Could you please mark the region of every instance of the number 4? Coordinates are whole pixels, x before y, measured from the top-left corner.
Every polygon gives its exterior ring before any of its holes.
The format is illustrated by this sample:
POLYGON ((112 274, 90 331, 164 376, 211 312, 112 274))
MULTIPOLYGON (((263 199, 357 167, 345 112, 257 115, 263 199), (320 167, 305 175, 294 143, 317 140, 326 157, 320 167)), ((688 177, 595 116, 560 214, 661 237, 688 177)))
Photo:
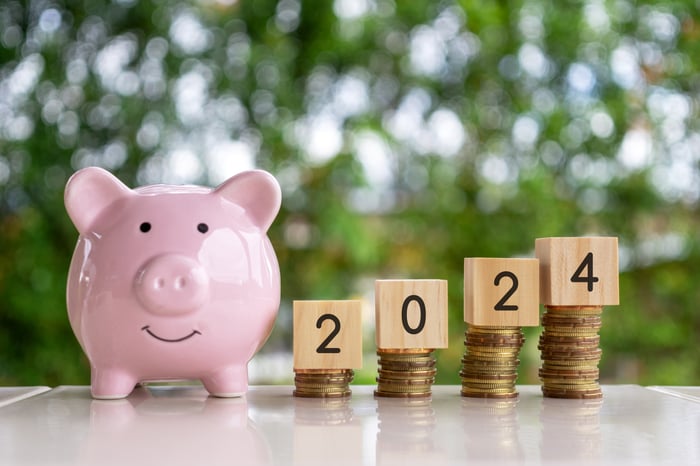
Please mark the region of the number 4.
POLYGON ((593 256, 592 252, 589 252, 578 267, 570 279, 571 282, 578 283, 587 283, 587 291, 592 293, 594 284, 599 281, 598 277, 594 276, 593 271, 593 256))

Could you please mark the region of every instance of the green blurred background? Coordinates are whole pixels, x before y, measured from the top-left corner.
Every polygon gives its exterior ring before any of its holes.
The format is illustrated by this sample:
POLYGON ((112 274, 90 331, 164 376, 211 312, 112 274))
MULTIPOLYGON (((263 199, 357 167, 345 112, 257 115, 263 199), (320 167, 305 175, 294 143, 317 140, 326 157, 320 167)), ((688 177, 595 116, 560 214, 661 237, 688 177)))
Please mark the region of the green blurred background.
MULTIPOLYGON (((621 305, 605 309, 602 342, 601 380, 606 383, 700 385, 700 237, 698 233, 700 188, 700 6, 698 2, 569 1, 217 0, 1 0, 0 5, 0 385, 89 383, 89 366, 68 326, 65 305, 65 278, 77 235, 62 207, 62 189, 71 172, 88 165, 104 166, 131 186, 161 182, 215 185, 240 170, 257 167, 272 171, 284 188, 282 210, 270 232, 282 269, 282 308, 272 337, 250 366, 253 383, 288 383, 291 379, 291 302, 296 299, 362 299, 365 307, 367 364, 357 381, 373 383, 373 283, 376 278, 436 278, 449 279, 451 347, 438 352, 438 383, 457 383, 465 329, 462 319, 463 257, 533 256, 534 238, 546 236, 612 235, 620 239, 621 305)), ((539 329, 528 329, 519 383, 537 383, 539 329)))

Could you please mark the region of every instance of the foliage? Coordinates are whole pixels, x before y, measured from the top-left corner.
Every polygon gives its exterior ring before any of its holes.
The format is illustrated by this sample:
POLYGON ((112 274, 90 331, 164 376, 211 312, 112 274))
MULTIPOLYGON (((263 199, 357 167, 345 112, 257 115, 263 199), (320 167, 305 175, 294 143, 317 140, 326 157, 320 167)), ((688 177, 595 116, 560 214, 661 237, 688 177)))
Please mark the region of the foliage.
MULTIPOLYGON (((626 0, 474 2, 369 0, 322 2, 291 0, 141 0, 7 0, 0 4, 0 331, 0 384, 50 384, 87 383, 89 371, 65 317, 65 278, 76 235, 62 207, 62 186, 73 171, 87 165, 105 166, 131 186, 157 182, 217 184, 235 171, 256 166, 273 172, 284 187, 283 209, 271 232, 283 273, 283 304, 276 332, 266 351, 290 348, 290 312, 292 299, 369 297, 373 278, 444 278, 449 279, 451 344, 440 356, 440 382, 455 383, 462 350, 462 265, 464 256, 531 256, 536 236, 618 235, 621 246, 621 306, 605 311, 603 335, 603 381, 687 385, 700 384, 698 357, 700 246, 698 227, 700 138, 698 114, 700 48, 697 4, 692 2, 634 3, 626 0)), ((536 382, 536 331, 529 329, 521 382, 536 382)))

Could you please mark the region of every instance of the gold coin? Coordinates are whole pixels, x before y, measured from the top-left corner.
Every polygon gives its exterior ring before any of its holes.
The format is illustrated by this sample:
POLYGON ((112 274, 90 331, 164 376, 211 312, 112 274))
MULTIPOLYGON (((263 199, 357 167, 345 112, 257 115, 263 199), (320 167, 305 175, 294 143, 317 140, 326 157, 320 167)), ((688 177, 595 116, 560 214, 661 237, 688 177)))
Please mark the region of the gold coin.
POLYGON ((436 366, 436 361, 431 361, 417 362, 415 361, 411 362, 403 361, 405 362, 397 361, 378 361, 378 367, 383 369, 394 370, 399 370, 403 371, 408 370, 428 370, 436 366))
POLYGON ((432 396, 432 392, 430 390, 422 392, 412 393, 406 393, 386 392, 378 389, 374 391, 374 395, 378 397, 401 398, 427 398, 432 396))
POLYGON ((599 399, 603 397, 602 390, 593 391, 584 393, 580 392, 558 391, 547 390, 543 389, 542 391, 544 396, 548 398, 575 399, 582 399, 586 400, 593 399, 599 399))
POLYGON ((543 380, 551 381, 558 380, 584 380, 588 381, 593 380, 597 381, 599 377, 598 371, 592 371, 588 373, 583 372, 575 374, 558 374, 540 371, 538 375, 543 380))
POLYGON ((599 335, 588 337, 566 336, 561 337, 548 335, 550 336, 544 337, 545 336, 540 337, 539 342, 540 344, 561 345, 586 345, 597 346, 601 340, 599 335))
POLYGON ((348 389, 346 392, 332 393, 312 393, 295 390, 293 392, 293 396, 297 397, 308 398, 342 398, 351 396, 352 392, 348 389))
POLYGON ((407 355, 431 354, 435 349, 419 348, 407 348, 389 349, 385 349, 379 348, 377 350, 377 354, 407 355))
POLYGON ((478 372, 467 372, 463 370, 458 373, 464 379, 469 379, 481 381, 493 381, 495 380, 499 381, 501 380, 514 381, 518 378, 516 373, 507 374, 495 373, 489 374, 485 374, 478 372))
POLYGON ((376 378, 377 380, 386 381, 397 383, 419 383, 423 381, 431 383, 435 380, 435 375, 415 375, 407 374, 403 376, 399 376, 395 377, 387 376, 383 374, 378 374, 380 375, 376 378))
POLYGON ((336 387, 345 388, 348 386, 348 382, 332 383, 308 381, 297 381, 294 385, 298 388, 322 388, 329 387, 327 388, 336 387))
POLYGON ((557 365, 553 364, 549 361, 546 361, 543 365, 541 370, 556 372, 575 372, 573 371, 582 372, 596 370, 598 370, 598 365, 597 361, 586 364, 565 364, 557 365))
POLYGON ((433 377, 437 374, 437 369, 414 371, 399 371, 379 369, 378 372, 379 375, 388 378, 410 378, 433 377))
POLYGON ((330 381, 347 380, 351 380, 354 378, 354 374, 334 375, 329 374, 327 375, 319 375, 299 374, 295 374, 295 380, 317 380, 330 381))
POLYGON ((523 334, 519 327, 514 329, 508 328, 476 328, 472 327, 465 334, 466 336, 477 335, 494 335, 511 337, 522 336, 523 334))
POLYGON ((431 355, 426 356, 422 355, 403 355, 399 356, 395 355, 381 355, 377 362, 381 362, 380 363, 385 361, 388 362, 407 363, 412 362, 421 362, 428 363, 433 361, 436 359, 431 355))
POLYGON ((397 386, 389 384, 381 384, 377 386, 377 391, 384 393, 426 393, 431 392, 431 385, 413 386, 397 386))
POLYGON ((585 361, 596 361, 600 360, 602 351, 598 352, 583 352, 585 351, 578 352, 574 351, 568 352, 555 352, 543 350, 540 352, 542 361, 546 361, 550 362, 559 363, 563 361, 569 361, 575 359, 585 361))
POLYGON ((464 346, 468 348, 502 348, 518 350, 523 346, 523 342, 511 343, 504 343, 500 342, 494 343, 476 342, 468 340, 464 342, 464 346))
POLYGON ((477 394, 479 393, 500 394, 507 394, 514 393, 515 389, 513 388, 483 388, 467 386, 463 385, 461 389, 462 393, 473 393, 477 394))
POLYGON ((471 360, 463 362, 462 367, 465 368, 478 371, 512 371, 517 370, 518 366, 518 360, 505 362, 498 360, 488 361, 484 361, 471 360))
POLYGON ((297 374, 310 374, 325 375, 346 374, 350 374, 354 372, 352 369, 296 369, 295 367, 294 372, 297 374))
POLYGON ((585 313, 598 313, 602 314, 603 308, 602 306, 565 306, 545 305, 545 312, 570 313, 578 313, 576 312, 585 313))
POLYGON ((508 400, 518 398, 519 395, 517 391, 513 391, 508 393, 498 393, 478 392, 474 392, 466 390, 461 390, 459 394, 463 397, 484 399, 503 400, 508 400))

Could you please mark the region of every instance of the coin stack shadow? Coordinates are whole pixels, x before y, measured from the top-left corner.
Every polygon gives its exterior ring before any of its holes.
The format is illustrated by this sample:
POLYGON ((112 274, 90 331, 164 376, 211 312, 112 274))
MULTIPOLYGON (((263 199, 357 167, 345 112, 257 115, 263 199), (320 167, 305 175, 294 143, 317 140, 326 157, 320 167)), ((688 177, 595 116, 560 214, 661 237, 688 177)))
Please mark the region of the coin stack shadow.
POLYGON ((462 360, 462 369, 460 373, 462 384, 461 395, 466 397, 487 398, 514 398, 518 396, 516 388, 517 371, 519 362, 518 356, 525 339, 521 327, 502 327, 479 326, 469 325, 465 339, 466 353, 462 360))
POLYGON ((349 386, 354 377, 354 371, 351 369, 295 369, 295 388, 293 395, 297 397, 310 398, 335 398, 348 397, 352 393, 349 386))
POLYGON ((377 349, 378 367, 377 388, 374 392, 375 396, 399 398, 413 398, 430 397, 432 393, 432 386, 435 380, 436 369, 435 367, 436 361, 433 354, 433 349, 377 349))
POLYGON ((542 322, 544 329, 539 341, 539 347, 543 364, 539 371, 544 396, 554 398, 570 398, 593 399, 602 397, 602 391, 598 383, 599 375, 598 365, 602 354, 599 344, 600 338, 598 334, 601 324, 602 306, 545 306, 542 322))

